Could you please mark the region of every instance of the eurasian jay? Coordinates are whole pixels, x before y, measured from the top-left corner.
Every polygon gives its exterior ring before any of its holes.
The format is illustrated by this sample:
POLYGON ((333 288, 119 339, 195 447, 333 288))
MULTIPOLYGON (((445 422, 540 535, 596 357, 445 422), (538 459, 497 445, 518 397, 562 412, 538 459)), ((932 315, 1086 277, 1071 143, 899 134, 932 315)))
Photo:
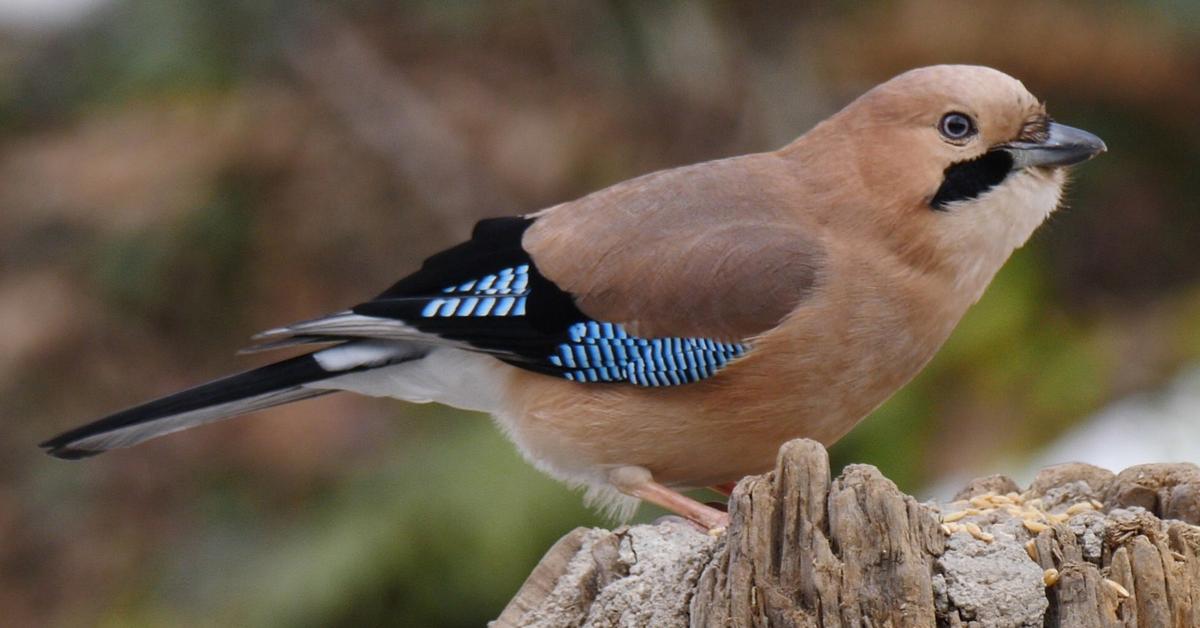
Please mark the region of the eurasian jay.
POLYGON ((781 442, 802 436, 831 445, 923 368, 1008 257, 1060 203, 1066 167, 1105 151, 1104 142, 1089 133, 1051 121, 1043 105, 1016 79, 988 67, 944 65, 913 70, 880 84, 784 148, 652 173, 529 215, 481 220, 467 241, 428 258, 420 268, 369 301, 332 315, 263 332, 252 351, 313 344, 323 348, 130 408, 47 440, 42 446, 57 458, 80 458, 213 421, 342 390, 488 412, 533 466, 570 485, 586 489, 589 500, 627 517, 641 498, 713 529, 725 525, 727 514, 682 495, 676 489, 726 484, 770 468, 781 442))

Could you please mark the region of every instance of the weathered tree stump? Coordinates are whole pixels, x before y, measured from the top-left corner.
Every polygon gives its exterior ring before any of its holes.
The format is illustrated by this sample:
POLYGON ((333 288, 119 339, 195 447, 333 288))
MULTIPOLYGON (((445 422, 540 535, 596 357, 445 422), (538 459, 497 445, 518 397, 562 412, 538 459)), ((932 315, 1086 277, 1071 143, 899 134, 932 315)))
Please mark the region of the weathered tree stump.
POLYGON ((801 439, 782 447, 774 472, 742 480, 730 501, 732 525, 723 535, 709 536, 678 520, 607 530, 577 528, 553 546, 493 627, 738 626, 1054 626, 1090 628, 1101 626, 1200 626, 1200 514, 1200 468, 1190 464, 1145 464, 1115 474, 1086 464, 1065 464, 1044 469, 1025 492, 1003 475, 975 480, 949 504, 918 503, 869 465, 854 465, 832 480, 824 447, 801 439))

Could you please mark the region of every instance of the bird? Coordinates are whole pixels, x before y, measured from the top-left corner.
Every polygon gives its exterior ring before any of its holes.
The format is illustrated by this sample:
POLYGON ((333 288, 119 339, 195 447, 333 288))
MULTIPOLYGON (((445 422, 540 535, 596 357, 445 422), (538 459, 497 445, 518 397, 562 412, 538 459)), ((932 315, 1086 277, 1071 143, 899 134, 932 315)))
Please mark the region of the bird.
POLYGON ((300 347, 308 352, 150 401, 55 436, 40 445, 52 456, 75 460, 202 424, 339 391, 487 412, 529 463, 584 494, 586 502, 626 520, 641 501, 652 502, 708 530, 728 525, 729 513, 682 494, 683 489, 729 485, 771 467, 781 443, 803 436, 830 446, 923 369, 1008 258, 1060 204, 1068 168, 1107 150, 1098 136, 1051 120, 1044 105, 1015 78, 985 66, 941 65, 911 69, 877 85, 782 148, 653 172, 533 213, 481 220, 464 242, 436 254, 377 296, 337 313, 264 331, 247 352, 300 347))

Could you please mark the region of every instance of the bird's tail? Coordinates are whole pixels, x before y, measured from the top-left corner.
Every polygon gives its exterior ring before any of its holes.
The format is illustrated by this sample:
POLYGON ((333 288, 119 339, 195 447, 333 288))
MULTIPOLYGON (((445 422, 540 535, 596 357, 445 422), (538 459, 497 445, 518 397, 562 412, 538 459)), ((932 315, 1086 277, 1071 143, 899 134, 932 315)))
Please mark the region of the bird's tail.
POLYGON ((51 438, 40 445, 51 455, 66 459, 76 459, 91 456, 113 448, 128 447, 152 438, 196 426, 294 401, 320 396, 336 391, 305 386, 323 380, 421 358, 424 352, 419 348, 398 343, 353 342, 285 360, 213 381, 119 412, 51 438))

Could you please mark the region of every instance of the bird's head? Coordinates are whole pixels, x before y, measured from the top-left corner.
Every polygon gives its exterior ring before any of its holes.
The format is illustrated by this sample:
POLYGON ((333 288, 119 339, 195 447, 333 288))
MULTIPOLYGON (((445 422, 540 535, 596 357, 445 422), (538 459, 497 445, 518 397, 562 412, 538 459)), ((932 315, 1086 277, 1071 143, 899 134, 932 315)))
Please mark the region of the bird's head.
POLYGON ((846 172, 844 181, 861 188, 855 217, 860 224, 886 229, 897 250, 923 264, 935 264, 952 272, 956 281, 981 291, 1004 261, 1058 205, 1065 180, 1065 167, 1087 160, 1106 149, 1096 135, 1051 121, 1044 105, 1017 80, 997 70, 981 66, 943 65, 910 70, 870 90, 801 140, 809 159, 821 161, 827 168, 831 154, 846 172), (832 149, 824 155, 811 149, 821 146, 832 149))

